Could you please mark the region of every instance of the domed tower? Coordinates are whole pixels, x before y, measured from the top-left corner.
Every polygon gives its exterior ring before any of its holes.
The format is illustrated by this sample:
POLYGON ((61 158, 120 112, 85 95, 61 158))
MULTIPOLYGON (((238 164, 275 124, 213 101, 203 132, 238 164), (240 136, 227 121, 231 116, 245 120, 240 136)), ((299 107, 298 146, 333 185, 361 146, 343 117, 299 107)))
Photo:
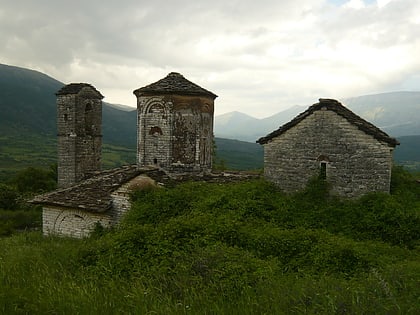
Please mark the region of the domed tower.
POLYGON ((84 83, 73 83, 65 86, 56 93, 57 97, 57 121, 58 143, 58 187, 68 187, 82 180, 91 172, 96 171, 101 169, 102 123, 102 102, 103 96, 91 85, 84 83))
POLYGON ((159 81, 133 91, 137 98, 138 124, 138 138, 137 163, 139 167, 153 165, 161 167, 169 171, 182 172, 211 172, 212 164, 213 130, 214 108, 214 101, 217 95, 191 82, 178 73, 172 72, 159 81))

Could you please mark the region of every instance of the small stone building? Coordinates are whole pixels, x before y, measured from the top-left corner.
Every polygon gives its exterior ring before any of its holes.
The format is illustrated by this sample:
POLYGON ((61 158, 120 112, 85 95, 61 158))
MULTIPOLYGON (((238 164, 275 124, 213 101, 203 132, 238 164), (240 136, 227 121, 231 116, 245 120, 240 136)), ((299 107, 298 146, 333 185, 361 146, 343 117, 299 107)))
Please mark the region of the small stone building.
POLYGON ((370 192, 389 192, 392 166, 392 153, 398 142, 370 123, 355 114, 336 100, 328 99, 320 99, 318 103, 311 106, 305 111, 292 120, 266 136, 261 138, 257 142, 264 146, 264 173, 266 178, 276 184, 286 192, 295 192, 303 189, 311 178, 319 175, 331 184, 331 193, 343 197, 358 197, 370 192))
POLYGON ((98 224, 104 227, 110 227, 118 223, 131 206, 130 199, 131 192, 137 189, 143 189, 146 187, 156 187, 157 183, 153 178, 162 180, 166 177, 165 173, 156 169, 138 169, 136 165, 132 165, 95 173, 89 178, 69 187, 60 189, 43 195, 38 196, 31 202, 43 205, 43 235, 61 235, 75 237, 79 238, 87 236, 93 231, 98 224))
POLYGON ((138 130, 138 139, 137 162, 139 167, 152 165, 160 167, 171 172, 210 172, 212 167, 213 129, 214 101, 217 96, 213 93, 191 82, 178 73, 172 72, 159 81, 133 91, 137 98, 138 130))

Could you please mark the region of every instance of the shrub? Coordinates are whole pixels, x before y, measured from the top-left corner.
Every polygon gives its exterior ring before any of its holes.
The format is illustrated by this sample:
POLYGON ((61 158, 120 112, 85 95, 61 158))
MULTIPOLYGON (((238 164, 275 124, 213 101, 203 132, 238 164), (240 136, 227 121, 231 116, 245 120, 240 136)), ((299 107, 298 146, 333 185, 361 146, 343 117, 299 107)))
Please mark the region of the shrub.
POLYGON ((16 208, 18 204, 17 198, 18 200, 18 194, 16 190, 12 187, 5 184, 0 184, 0 209, 6 209, 11 210, 16 209, 16 208))
POLYGON ((48 191, 52 190, 56 188, 56 183, 55 174, 51 170, 47 171, 47 170, 30 167, 19 172, 16 176, 12 181, 12 182, 16 187, 19 192, 24 193, 39 193, 48 191))

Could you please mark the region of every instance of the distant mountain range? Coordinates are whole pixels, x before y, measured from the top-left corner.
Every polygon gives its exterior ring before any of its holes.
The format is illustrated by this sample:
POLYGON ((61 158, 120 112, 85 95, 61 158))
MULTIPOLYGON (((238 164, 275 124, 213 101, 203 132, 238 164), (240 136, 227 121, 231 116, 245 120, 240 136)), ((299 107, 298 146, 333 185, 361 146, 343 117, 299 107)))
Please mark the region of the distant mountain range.
MULTIPOLYGON (((343 99, 341 102, 358 115, 377 126, 393 137, 420 135, 420 92, 391 92, 343 99)), ((286 110, 269 117, 262 119, 258 119, 253 117, 236 111, 221 115, 215 117, 215 135, 224 138, 229 138, 253 142, 271 132, 290 120, 306 109, 309 106, 294 106, 286 110)))
MULTIPOLYGON (((11 164, 15 168, 22 164, 22 154, 26 156, 24 166, 55 161, 56 121, 56 92, 65 84, 39 72, 17 67, 0 64, 0 171, 9 169, 11 164), (33 150, 38 150, 36 157, 30 155, 33 150), (43 146, 48 143, 48 150, 43 146)), ((414 161, 420 170, 420 136, 408 137, 403 136, 420 135, 420 92, 398 92, 357 97, 341 101, 359 115, 378 126, 401 141, 402 145, 397 148, 395 155, 398 161, 414 161)), ((307 108, 307 106, 294 106, 286 110, 261 120, 239 112, 233 112, 215 117, 215 130, 218 160, 223 160, 227 168, 244 169, 263 168, 263 148, 254 142, 260 137, 264 136, 288 121, 307 108)), ((136 110, 124 105, 103 103, 103 139, 106 165, 111 166, 116 164, 115 160, 123 161, 134 161, 136 142, 136 110)))

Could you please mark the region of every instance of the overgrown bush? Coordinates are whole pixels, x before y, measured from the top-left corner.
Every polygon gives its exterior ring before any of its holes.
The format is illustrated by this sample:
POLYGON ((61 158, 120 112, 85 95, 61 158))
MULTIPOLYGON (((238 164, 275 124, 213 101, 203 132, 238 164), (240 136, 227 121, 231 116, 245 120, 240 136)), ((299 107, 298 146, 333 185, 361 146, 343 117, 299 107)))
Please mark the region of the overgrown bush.
POLYGON ((110 230, 97 229, 92 238, 81 240, 49 237, 44 239, 37 233, 24 233, 1 239, 0 264, 0 313, 49 313, 72 314, 76 313, 179 314, 333 314, 417 314, 420 291, 418 284, 419 265, 419 201, 415 188, 402 177, 399 183, 395 180, 393 194, 373 193, 356 200, 341 200, 329 197, 325 188, 314 183, 305 191, 295 195, 284 195, 273 185, 263 180, 255 180, 228 184, 206 183, 185 183, 172 188, 138 191, 133 194, 133 206, 119 226, 110 230), (401 198, 406 193, 409 199, 401 198))
POLYGON ((18 204, 18 192, 12 187, 8 185, 0 183, 0 209, 4 209, 11 210, 16 209, 18 204))
POLYGON ((17 175, 13 178, 12 182, 20 193, 40 193, 52 190, 56 188, 56 175, 52 169, 48 170, 41 169, 32 167, 29 167, 17 173, 17 175))

